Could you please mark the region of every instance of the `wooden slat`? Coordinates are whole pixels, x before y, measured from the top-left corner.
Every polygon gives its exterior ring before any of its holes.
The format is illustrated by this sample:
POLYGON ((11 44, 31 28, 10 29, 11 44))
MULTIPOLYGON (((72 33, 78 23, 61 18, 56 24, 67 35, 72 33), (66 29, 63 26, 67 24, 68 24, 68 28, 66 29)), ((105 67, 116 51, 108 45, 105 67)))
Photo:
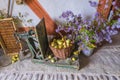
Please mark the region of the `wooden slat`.
POLYGON ((48 48, 49 44, 48 46, 48 40, 45 26, 45 20, 43 18, 40 23, 39 21, 39 24, 37 25, 35 30, 38 41, 39 45, 39 48, 43 57, 44 59, 45 57, 45 56, 47 53, 48 48))
POLYGON ((105 9, 106 1, 106 0, 99 0, 99 4, 97 10, 100 14, 101 16, 100 17, 107 19, 109 15, 112 5, 112 1, 114 0, 108 0, 108 4, 107 2, 108 6, 109 7, 105 9))

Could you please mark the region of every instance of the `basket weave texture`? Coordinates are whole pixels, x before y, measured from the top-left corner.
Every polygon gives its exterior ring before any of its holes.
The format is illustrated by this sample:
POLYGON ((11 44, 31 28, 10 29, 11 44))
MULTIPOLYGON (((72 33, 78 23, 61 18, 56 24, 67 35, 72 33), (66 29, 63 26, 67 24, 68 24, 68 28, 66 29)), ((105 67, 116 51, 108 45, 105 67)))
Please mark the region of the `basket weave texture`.
POLYGON ((68 58, 70 56, 73 46, 67 47, 68 48, 58 49, 51 46, 50 47, 53 53, 57 58, 64 59, 68 58))
MULTIPOLYGON (((19 52, 20 48, 20 45, 16 43, 16 39, 14 38, 14 34, 15 30, 16 30, 13 22, 12 19, 7 19, 9 20, 1 20, 0 23, 0 34, 2 41, 3 41, 1 45, 5 47, 2 47, 7 55, 11 55, 19 52)), ((1 40, 0 39, 0 41, 1 41, 1 40)))

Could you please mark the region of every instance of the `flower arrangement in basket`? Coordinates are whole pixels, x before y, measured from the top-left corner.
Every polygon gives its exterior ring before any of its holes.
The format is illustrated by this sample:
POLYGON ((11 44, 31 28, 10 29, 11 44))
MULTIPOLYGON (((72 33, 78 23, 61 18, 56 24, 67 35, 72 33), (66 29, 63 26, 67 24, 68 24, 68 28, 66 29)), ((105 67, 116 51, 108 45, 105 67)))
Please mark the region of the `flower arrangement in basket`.
MULTIPOLYGON (((68 58, 71 54, 72 50, 74 47, 74 29, 73 31, 74 27, 69 24, 68 25, 67 22, 60 24, 59 22, 58 26, 56 30, 56 34, 57 33, 62 37, 58 39, 53 39, 51 43, 50 42, 50 47, 53 52, 54 55, 59 58, 64 59, 68 58), (65 36, 62 35, 65 34, 65 36)), ((69 14, 69 16, 73 16, 73 15, 70 10, 69 12, 68 10, 67 15, 65 14, 64 16, 64 12, 60 17, 62 18, 63 16, 64 18, 68 16, 69 14)))

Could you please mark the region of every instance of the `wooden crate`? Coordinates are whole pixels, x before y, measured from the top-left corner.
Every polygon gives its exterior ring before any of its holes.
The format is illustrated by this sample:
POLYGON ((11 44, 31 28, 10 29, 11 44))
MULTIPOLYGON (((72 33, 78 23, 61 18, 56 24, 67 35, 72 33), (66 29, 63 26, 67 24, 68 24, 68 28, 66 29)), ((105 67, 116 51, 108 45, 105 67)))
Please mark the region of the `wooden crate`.
POLYGON ((10 55, 18 54, 21 48, 21 47, 20 43, 17 43, 16 38, 15 40, 14 34, 16 30, 16 28, 12 18, 8 18, 4 19, 0 19, 0 45, 1 45, 3 49, 5 54, 10 55))

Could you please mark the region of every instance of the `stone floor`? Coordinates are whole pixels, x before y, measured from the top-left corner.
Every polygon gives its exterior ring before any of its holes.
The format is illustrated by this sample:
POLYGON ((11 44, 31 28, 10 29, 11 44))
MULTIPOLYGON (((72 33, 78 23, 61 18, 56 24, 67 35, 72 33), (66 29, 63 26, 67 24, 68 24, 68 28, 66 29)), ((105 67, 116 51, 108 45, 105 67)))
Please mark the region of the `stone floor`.
MULTIPOLYGON (((26 59, 22 61, 19 61, 14 64, 8 65, 10 66, 0 68, 0 72, 6 73, 6 71, 13 72, 18 72, 16 73, 23 72, 31 72, 29 73, 34 72, 39 72, 37 73, 42 72, 44 74, 50 73, 54 74, 56 73, 65 74, 70 73, 79 75, 77 74, 93 75, 91 74, 96 75, 103 75, 101 74, 110 75, 116 75, 117 77, 117 79, 113 78, 109 79, 105 78, 107 79, 80 79, 81 80, 120 80, 120 40, 119 42, 120 38, 120 34, 118 35, 113 37, 113 43, 111 44, 106 43, 96 51, 93 55, 89 57, 84 57, 86 56, 81 55, 81 69, 79 71, 74 69, 66 68, 56 67, 50 66, 43 64, 35 64, 31 62, 31 59, 26 59)), ((47 79, 50 80, 58 80, 56 79, 47 79)), ((70 79, 73 80, 80 80, 78 79, 70 79)), ((68 79, 63 79, 66 80, 70 80, 68 79)), ((45 79, 40 79, 43 80, 45 79)), ((0 80, 2 80, 1 78, 0 80)), ((26 78, 25 80, 27 80, 26 78)))

